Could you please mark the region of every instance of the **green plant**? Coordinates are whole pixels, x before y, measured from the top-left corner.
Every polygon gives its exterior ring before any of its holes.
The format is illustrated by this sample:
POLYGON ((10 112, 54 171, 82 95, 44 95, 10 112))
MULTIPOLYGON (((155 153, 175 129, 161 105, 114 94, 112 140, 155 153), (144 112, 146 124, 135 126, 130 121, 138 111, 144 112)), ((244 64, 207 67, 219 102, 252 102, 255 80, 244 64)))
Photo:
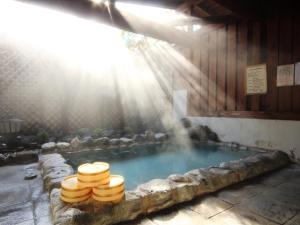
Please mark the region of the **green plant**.
POLYGON ((93 132, 95 135, 100 136, 102 135, 103 131, 103 129, 99 128, 95 128, 93 132))
POLYGON ((133 129, 131 127, 127 126, 125 127, 124 128, 124 133, 127 134, 133 134, 133 129))
POLYGON ((42 143, 46 142, 49 138, 49 134, 45 131, 41 131, 37 133, 37 137, 38 141, 42 143))

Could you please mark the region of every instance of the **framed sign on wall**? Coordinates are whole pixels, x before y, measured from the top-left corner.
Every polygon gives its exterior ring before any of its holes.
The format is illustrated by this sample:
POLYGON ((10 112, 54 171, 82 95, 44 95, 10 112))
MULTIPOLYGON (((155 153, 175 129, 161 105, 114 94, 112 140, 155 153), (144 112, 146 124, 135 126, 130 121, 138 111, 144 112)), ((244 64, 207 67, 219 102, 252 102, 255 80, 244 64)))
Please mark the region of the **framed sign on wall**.
POLYGON ((295 85, 300 85, 300 62, 299 62, 295 64, 295 85))
POLYGON ((246 69, 246 94, 248 95, 263 94, 267 93, 267 77, 266 64, 260 64, 256 65, 248 66, 246 69))
POLYGON ((294 64, 290 64, 286 65, 283 65, 277 66, 277 87, 287 86, 291 86, 294 85, 294 64))

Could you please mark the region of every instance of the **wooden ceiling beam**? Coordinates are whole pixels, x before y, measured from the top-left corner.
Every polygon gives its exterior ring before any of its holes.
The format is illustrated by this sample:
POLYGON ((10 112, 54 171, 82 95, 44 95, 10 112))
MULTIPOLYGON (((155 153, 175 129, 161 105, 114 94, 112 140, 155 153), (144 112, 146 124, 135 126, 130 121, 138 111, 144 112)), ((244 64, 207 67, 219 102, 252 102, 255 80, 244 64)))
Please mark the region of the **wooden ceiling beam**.
POLYGON ((212 19, 211 21, 217 20, 222 17, 215 17, 218 16, 225 16, 229 18, 230 20, 233 16, 237 19, 259 19, 263 16, 261 11, 265 6, 266 3, 263 2, 258 0, 242 0, 244 1, 238 0, 187 0, 180 6, 178 8, 184 7, 188 7, 193 8, 193 7, 198 5, 199 8, 194 11, 197 11, 191 14, 198 17, 207 17, 209 20, 210 16, 212 19), (225 15, 217 15, 205 16, 205 10, 201 7, 201 3, 205 3, 203 2, 214 4, 221 8, 223 8, 224 14, 225 15))
POLYGON ((196 15, 198 17, 202 17, 200 18, 207 17, 212 16, 212 15, 197 5, 194 5, 192 8, 192 14, 196 15))

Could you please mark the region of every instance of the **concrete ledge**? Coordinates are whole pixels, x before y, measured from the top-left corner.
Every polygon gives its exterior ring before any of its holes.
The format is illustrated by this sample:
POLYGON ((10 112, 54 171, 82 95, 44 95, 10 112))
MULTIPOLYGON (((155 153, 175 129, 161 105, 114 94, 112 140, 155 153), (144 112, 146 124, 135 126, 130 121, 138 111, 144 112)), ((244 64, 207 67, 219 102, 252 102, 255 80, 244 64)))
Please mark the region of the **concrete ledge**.
POLYGON ((123 221, 132 220, 140 215, 144 215, 167 208, 179 203, 191 200, 195 197, 216 191, 230 185, 288 165, 290 161, 286 153, 278 151, 259 153, 258 154, 244 159, 223 163, 216 167, 203 168, 190 171, 182 175, 175 174, 170 176, 166 179, 155 179, 139 186, 133 191, 127 191, 124 199, 120 204, 114 205, 104 205, 92 199, 78 204, 67 204, 61 201, 59 197, 60 193, 58 181, 60 182, 66 174, 71 175, 71 169, 64 174, 60 172, 56 173, 56 169, 61 172, 61 167, 65 168, 69 168, 62 156, 58 154, 44 155, 41 159, 41 164, 45 184, 51 192, 50 196, 53 220, 55 225, 85 224, 98 225, 114 224, 123 221))
POLYGON ((0 166, 14 165, 19 164, 26 164, 31 163, 38 162, 38 152, 36 151, 21 151, 23 152, 10 153, 0 154, 0 166))

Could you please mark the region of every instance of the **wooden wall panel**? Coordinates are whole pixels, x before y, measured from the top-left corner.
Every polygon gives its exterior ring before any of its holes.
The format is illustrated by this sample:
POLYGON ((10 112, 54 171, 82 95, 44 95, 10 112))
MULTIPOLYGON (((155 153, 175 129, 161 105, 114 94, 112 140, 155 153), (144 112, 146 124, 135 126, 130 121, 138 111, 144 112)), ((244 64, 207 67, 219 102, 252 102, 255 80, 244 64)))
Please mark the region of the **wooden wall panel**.
POLYGON ((214 25, 205 29, 208 32, 202 32, 199 41, 199 48, 192 51, 199 53, 200 60, 198 75, 199 79, 196 83, 199 91, 198 100, 199 108, 196 116, 250 117, 276 119, 292 119, 299 120, 300 116, 300 86, 278 87, 276 83, 277 77, 277 66, 287 64, 300 62, 300 17, 299 13, 300 9, 298 1, 286 0, 285 4, 277 5, 275 1, 272 7, 263 19, 251 21, 237 21, 224 24, 214 25), (247 96, 245 92, 246 90, 245 77, 246 67, 251 65, 267 63, 267 94, 247 96))
POLYGON ((190 78, 191 84, 189 89, 188 110, 191 113, 189 114, 195 116, 198 115, 200 108, 199 109, 200 95, 200 69, 199 71, 200 63, 200 52, 198 51, 193 51, 193 53, 191 57, 192 65, 193 66, 192 69, 190 78))
POLYGON ((208 89, 209 93, 209 102, 208 100, 209 106, 209 111, 216 111, 216 92, 217 72, 217 31, 213 31, 210 33, 209 40, 209 85, 208 89))
POLYGON ((266 97, 266 106, 265 111, 272 112, 276 112, 278 108, 277 106, 278 98, 278 91, 276 85, 277 81, 277 75, 278 53, 278 35, 275 35, 279 33, 278 28, 278 16, 273 14, 269 16, 267 23, 267 34, 276 34, 274 35, 267 35, 267 74, 268 72, 267 81, 268 91, 266 97))
POLYGON ((234 23, 228 25, 228 29, 227 48, 227 76, 226 85, 227 89, 226 102, 227 107, 225 108, 229 111, 235 111, 236 109, 236 56, 237 58, 236 51, 236 24, 234 23))
POLYGON ((208 62, 208 35, 206 34, 207 35, 203 35, 201 41, 201 46, 200 65, 201 88, 200 93, 201 93, 200 108, 201 112, 205 112, 208 111, 208 80, 209 76, 208 71, 209 66, 208 62))
POLYGON ((248 31, 247 22, 243 21, 244 22, 239 23, 238 29, 237 40, 237 110, 240 111, 245 111, 246 109, 246 99, 247 101, 245 90, 245 69, 247 65, 247 37, 248 31))
MULTIPOLYGON (((278 65, 281 65, 288 64, 292 63, 292 15, 288 13, 287 9, 284 7, 289 7, 289 4, 285 4, 282 6, 281 13, 279 23, 279 48, 278 65)), ((288 86, 284 86, 286 87, 278 87, 278 108, 279 112, 291 112, 291 105, 292 107, 291 100, 291 92, 292 88, 288 86)))
MULTIPOLYGON (((251 41, 249 42, 248 51, 249 52, 248 57, 248 65, 253 65, 262 63, 261 60, 260 48, 261 40, 261 24, 257 22, 254 22, 256 23, 250 24, 252 33, 251 37, 251 41)), ((260 109, 260 95, 251 95, 253 96, 248 96, 248 100, 249 104, 248 105, 248 109, 251 111, 259 111, 260 109)))
MULTIPOLYGON (((299 1, 295 1, 294 9, 294 13, 293 32, 293 62, 300 62, 300 17, 298 16, 297 16, 300 11, 300 3, 299 1)), ((300 113, 300 85, 299 85, 292 87, 292 111, 296 113, 300 113)))
POLYGON ((217 86, 216 84, 217 92, 217 111, 224 111, 226 106, 225 96, 226 96, 226 45, 223 44, 227 42, 227 31, 225 26, 224 26, 217 31, 217 86))

